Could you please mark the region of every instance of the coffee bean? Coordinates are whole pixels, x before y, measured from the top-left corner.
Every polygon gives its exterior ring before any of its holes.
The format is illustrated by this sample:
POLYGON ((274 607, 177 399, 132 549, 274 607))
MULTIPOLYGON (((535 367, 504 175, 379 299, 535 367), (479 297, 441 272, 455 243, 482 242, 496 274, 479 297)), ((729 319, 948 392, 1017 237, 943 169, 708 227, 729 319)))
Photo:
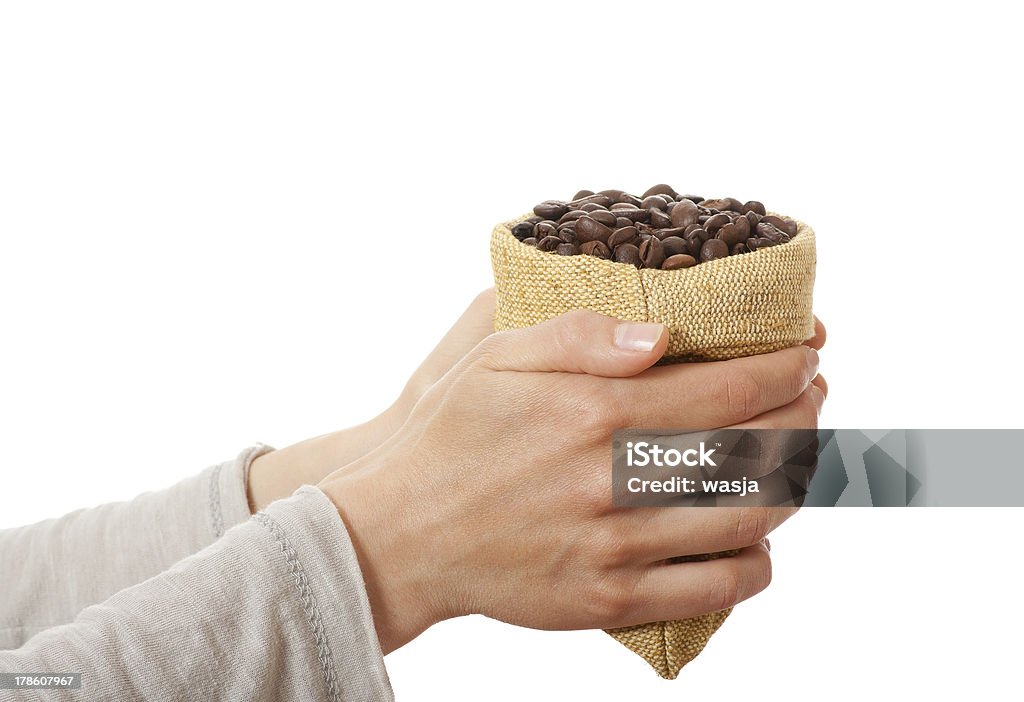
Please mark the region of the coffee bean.
POLYGON ((734 219, 732 223, 740 233, 740 240, 744 240, 749 237, 751 230, 751 225, 749 219, 743 215, 734 219))
POLYGON ((689 255, 685 254, 676 254, 665 259, 662 265, 662 270, 674 270, 691 267, 697 264, 696 259, 689 255))
POLYGON ((757 201, 748 201, 743 206, 741 210, 744 214, 751 212, 764 216, 766 214, 766 210, 763 204, 757 201))
POLYGON ((678 254, 689 254, 689 246, 684 238, 677 236, 670 236, 665 238, 661 239, 662 246, 666 257, 671 257, 678 254))
POLYGON ((564 243, 558 236, 547 236, 537 242, 536 246, 539 250, 547 252, 555 251, 557 247, 564 243))
POLYGON ((703 227, 709 234, 713 235, 723 226, 731 222, 730 218, 725 214, 718 214, 710 217, 703 223, 703 227))
POLYGON ((703 262, 714 260, 729 256, 729 249, 725 242, 719 239, 709 239, 703 245, 700 254, 700 260, 703 262))
POLYGON ((658 229, 653 232, 656 237, 664 241, 666 238, 675 237, 683 237, 686 231, 682 228, 661 228, 663 229, 658 229))
POLYGON ((586 215, 576 220, 576 234, 581 242, 600 241, 607 243, 611 235, 613 230, 603 224, 590 216, 586 215))
POLYGON ((615 247, 614 252, 614 260, 617 262, 630 264, 640 268, 642 265, 642 260, 640 257, 638 247, 632 244, 626 243, 615 247))
POLYGON ((651 208, 650 211, 650 225, 657 228, 667 228, 672 226, 672 222, 669 215, 658 209, 651 208))
POLYGON ((600 241, 592 241, 581 244, 580 248, 580 253, 598 257, 603 259, 607 259, 611 258, 611 251, 606 244, 600 241))
POLYGON ((638 243, 639 240, 637 227, 633 226, 628 226, 616 230, 612 233, 607 242, 610 248, 616 249, 621 245, 628 243, 638 243))
POLYGON ((660 268, 666 257, 662 242, 654 236, 652 236, 640 244, 639 254, 646 268, 660 268))
POLYGON ((648 189, 643 193, 642 197, 645 198, 652 195, 661 194, 665 194, 671 196, 672 198, 676 198, 677 194, 675 190, 669 185, 665 184, 657 184, 648 189))
POLYGON ((590 212, 589 216, 606 227, 614 227, 617 219, 616 215, 609 211, 605 210, 598 211, 594 211, 590 212))
POLYGON ((554 200, 550 200, 541 203, 533 208, 535 214, 546 219, 552 219, 556 220, 566 213, 570 211, 569 205, 561 201, 554 200))
POLYGON ((660 210, 664 210, 668 203, 668 201, 664 199, 659 195, 651 195, 644 198, 641 202, 639 206, 644 209, 656 208, 660 210))
POLYGON ((519 223, 512 228, 512 233, 518 240, 522 241, 527 238, 532 236, 534 226, 532 223, 524 221, 519 223))
POLYGON ((679 201, 673 208, 671 214, 671 222, 674 227, 685 227, 696 222, 698 215, 697 205, 688 200, 679 201))
POLYGON ((764 204, 753 200, 743 203, 732 197, 709 199, 696 195, 681 195, 666 183, 650 187, 640 198, 624 190, 578 191, 570 201, 548 200, 536 205, 533 215, 511 227, 515 238, 542 251, 567 255, 587 255, 654 269, 673 270, 732 255, 739 255, 786 243, 798 234, 798 225, 794 219, 767 214, 764 204))

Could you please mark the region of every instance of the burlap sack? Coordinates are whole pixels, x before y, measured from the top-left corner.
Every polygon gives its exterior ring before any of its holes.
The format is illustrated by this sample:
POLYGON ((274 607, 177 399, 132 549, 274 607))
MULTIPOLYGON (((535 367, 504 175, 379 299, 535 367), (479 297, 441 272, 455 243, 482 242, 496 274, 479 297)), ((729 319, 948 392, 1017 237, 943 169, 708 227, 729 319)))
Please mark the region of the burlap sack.
MULTIPOLYGON (((672 271, 642 269, 585 255, 561 256, 520 243, 511 233, 511 227, 529 217, 530 213, 496 226, 491 237, 491 254, 497 295, 495 325, 497 331, 534 325, 575 309, 587 309, 628 321, 665 323, 671 336, 665 358, 671 362, 727 359, 770 352, 802 343, 813 336, 812 295, 816 260, 814 231, 799 221, 797 236, 785 244, 672 271)), ((696 657, 732 610, 727 610, 680 621, 657 622, 606 631, 644 659, 664 678, 674 679, 684 665, 696 657)), ((693 560, 733 555, 729 552, 689 558, 693 560)))

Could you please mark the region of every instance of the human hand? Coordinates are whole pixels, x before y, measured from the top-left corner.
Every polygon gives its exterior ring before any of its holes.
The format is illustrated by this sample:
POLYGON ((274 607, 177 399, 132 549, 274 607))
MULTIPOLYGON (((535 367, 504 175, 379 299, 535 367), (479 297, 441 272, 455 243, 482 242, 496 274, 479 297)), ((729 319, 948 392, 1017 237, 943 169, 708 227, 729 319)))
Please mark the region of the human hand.
MULTIPOLYGON (((514 624, 545 629, 611 628, 651 621, 679 619, 729 607, 768 586, 771 565, 762 538, 795 511, 783 508, 613 509, 611 503, 610 439, 613 429, 630 426, 714 428, 736 425, 814 427, 824 394, 817 374, 818 354, 807 345, 737 360, 652 367, 667 348, 667 335, 661 325, 625 323, 590 312, 574 312, 535 327, 490 335, 425 393, 398 434, 370 454, 328 477, 319 487, 334 501, 352 537, 362 568, 380 641, 385 653, 400 647, 439 620, 476 612, 514 624), (738 549, 735 557, 668 565, 670 557, 738 549)), ((823 327, 812 343, 824 342, 823 327)))
POLYGON ((264 454, 253 460, 246 480, 250 509, 254 513, 274 500, 289 496, 302 484, 316 484, 330 473, 376 448, 404 423, 411 409, 427 389, 440 378, 484 337, 492 333, 495 301, 494 289, 480 293, 410 378, 396 402, 378 416, 361 425, 312 438, 290 446, 264 454))

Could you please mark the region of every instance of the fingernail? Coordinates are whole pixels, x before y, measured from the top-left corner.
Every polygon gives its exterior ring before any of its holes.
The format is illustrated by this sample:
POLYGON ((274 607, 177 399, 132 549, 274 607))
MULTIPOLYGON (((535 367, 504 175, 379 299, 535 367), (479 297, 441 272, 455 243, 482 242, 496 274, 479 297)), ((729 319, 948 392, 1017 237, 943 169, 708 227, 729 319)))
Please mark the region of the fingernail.
POLYGON ((822 391, 818 386, 812 383, 808 388, 808 390, 811 394, 817 410, 817 412, 820 416, 825 399, 824 393, 822 391))
POLYGON ((810 347, 807 347, 806 360, 808 375, 808 382, 818 374, 819 363, 820 361, 819 356, 816 350, 810 347))
POLYGON ((654 348, 664 333, 665 326, 654 323, 622 323, 617 326, 614 332, 614 343, 616 347, 624 350, 636 352, 649 352, 654 348))

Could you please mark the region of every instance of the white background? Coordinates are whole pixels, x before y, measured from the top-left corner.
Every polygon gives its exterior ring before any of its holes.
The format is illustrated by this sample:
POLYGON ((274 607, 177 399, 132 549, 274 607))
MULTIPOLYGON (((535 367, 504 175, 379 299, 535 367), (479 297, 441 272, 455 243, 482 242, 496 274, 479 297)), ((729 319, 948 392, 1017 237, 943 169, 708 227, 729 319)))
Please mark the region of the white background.
MULTIPOLYGON (((1019 14, 1004 5, 819 4, 783 9, 755 4, 439 3, 272 3, 250 2, 3 3, 0 10, 0 433, 3 445, 0 526, 13 526, 170 484, 259 440, 277 446, 368 419, 390 403, 414 367, 490 277, 486 240, 494 222, 584 187, 641 190, 662 180, 688 191, 758 200, 813 224, 820 238, 816 309, 831 331, 821 367, 832 388, 822 424, 835 427, 1021 427, 1021 136, 1019 14)), ((445 623, 386 659, 396 692, 403 700, 638 699, 856 699, 936 692, 1003 700, 1019 694, 1021 510, 849 510, 807 510, 773 536, 776 578, 768 592, 738 608, 701 657, 674 682, 661 681, 642 661, 600 632, 539 633, 475 618, 445 623)))

